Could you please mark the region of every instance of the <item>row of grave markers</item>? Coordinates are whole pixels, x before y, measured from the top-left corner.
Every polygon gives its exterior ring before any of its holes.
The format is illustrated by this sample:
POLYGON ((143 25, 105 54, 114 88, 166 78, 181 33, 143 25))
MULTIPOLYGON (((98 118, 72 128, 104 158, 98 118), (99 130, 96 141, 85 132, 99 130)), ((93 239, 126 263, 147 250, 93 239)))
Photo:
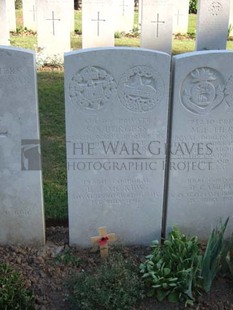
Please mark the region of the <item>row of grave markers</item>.
MULTIPOLYGON (((233 52, 227 51, 194 52, 172 57, 168 54, 144 49, 128 48, 100 48, 76 51, 65 54, 65 93, 69 226, 70 245, 90 246, 90 238, 95 235, 98 227, 107 226, 109 231, 116 233, 121 244, 148 244, 154 239, 159 239, 161 232, 167 225, 168 232, 174 224, 180 227, 183 232, 206 239, 218 220, 230 217, 228 236, 233 232, 233 160, 232 156, 233 140, 233 52)), ((0 244, 45 244, 42 184, 42 174, 40 160, 40 142, 35 61, 34 52, 13 48, 0 47, 0 213, 0 244)), ((101 235, 104 246, 107 239, 101 235)))
MULTIPOLYGON (((37 30, 38 36, 38 48, 47 54, 52 56, 57 55, 63 55, 64 52, 70 51, 70 31, 74 29, 74 17, 73 0, 23 0, 23 6, 24 26, 33 30, 37 30)), ((141 48, 147 48, 171 53, 172 49, 172 33, 177 32, 186 33, 188 28, 188 22, 189 0, 140 0, 139 17, 141 34, 140 41, 141 48)), ((83 48, 96 47, 109 47, 114 46, 114 34, 116 30, 130 32, 134 26, 134 0, 82 0, 82 44, 83 48)), ((198 5, 197 31, 196 50, 226 49, 226 45, 230 13, 233 9, 233 1, 227 0, 211 1, 213 0, 199 0, 198 5)), ((0 0, 0 44, 5 45, 9 44, 8 12, 7 5, 13 4, 12 0, 0 0)))

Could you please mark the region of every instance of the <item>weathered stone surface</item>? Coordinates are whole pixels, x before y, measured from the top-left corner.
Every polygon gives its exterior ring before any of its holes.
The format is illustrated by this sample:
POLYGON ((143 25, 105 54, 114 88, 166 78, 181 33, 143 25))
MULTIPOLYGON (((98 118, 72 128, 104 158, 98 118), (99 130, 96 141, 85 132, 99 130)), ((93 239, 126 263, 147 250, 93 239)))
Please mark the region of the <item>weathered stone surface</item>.
POLYGON ((70 51, 70 43, 71 15, 71 11, 70 0, 40 0, 36 2, 37 8, 37 23, 38 43, 38 47, 44 50, 45 53, 53 59, 59 58, 63 58, 64 52, 70 51))
POLYGON ((168 54, 140 49, 122 48, 108 48, 74 52, 65 55, 66 127, 68 179, 69 213, 70 243, 82 246, 90 246, 90 237, 95 235, 98 227, 107 226, 108 231, 116 233, 118 240, 123 244, 148 244, 154 239, 160 237, 163 200, 164 168, 164 146, 166 141, 170 64, 170 58, 168 54))
POLYGON ((114 46, 115 19, 115 8, 116 0, 107 0, 109 1, 101 0, 83 0, 82 3, 82 48, 101 47, 109 47, 114 46))
POLYGON ((7 0, 0 0, 0 45, 10 45, 10 40, 9 24, 8 9, 8 5, 7 0))
POLYGON ((230 7, 230 0, 221 0, 217 1, 207 0, 198 0, 197 27, 196 50, 217 50, 226 49, 226 44, 228 33, 228 27, 230 7))
POLYGON ((18 243, 27 244, 44 244, 44 222, 43 213, 42 178, 40 159, 40 141, 38 123, 38 107, 36 87, 36 78, 34 54, 25 50, 13 48, 2 48, 0 50, 0 202, 0 244, 14 244, 18 243))
POLYGON ((153 49, 165 52, 170 54, 172 50, 172 42, 173 10, 173 0, 142 0, 141 3, 141 44, 140 42, 141 47, 146 48, 153 49))
POLYGON ((233 194, 233 159, 232 155, 233 109, 233 52, 218 51, 197 52, 175 56, 174 61, 173 110, 172 129, 171 152, 168 200, 168 229, 177 224, 183 231, 191 235, 195 234, 204 239, 208 238, 210 232, 221 218, 224 222, 228 215, 231 219, 229 226, 229 233, 232 233, 233 224, 232 220, 233 208, 232 204, 233 194))

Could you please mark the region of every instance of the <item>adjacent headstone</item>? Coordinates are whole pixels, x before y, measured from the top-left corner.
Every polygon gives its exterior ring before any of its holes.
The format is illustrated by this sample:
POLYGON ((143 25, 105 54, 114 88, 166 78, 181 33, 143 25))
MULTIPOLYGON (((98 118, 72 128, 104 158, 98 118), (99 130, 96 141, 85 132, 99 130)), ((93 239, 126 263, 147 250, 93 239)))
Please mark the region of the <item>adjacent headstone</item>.
POLYGON ((116 16, 115 30, 118 31, 127 32, 125 33, 132 31, 134 24, 134 0, 117 0, 116 5, 115 18, 116 16))
MULTIPOLYGON (((232 155, 233 109, 233 52, 220 51, 222 52, 211 51, 209 52, 197 52, 175 56, 174 61, 173 110, 170 169, 168 200, 168 230, 174 225, 179 226, 183 232, 192 235, 196 235, 203 239, 207 239, 211 231, 221 218, 224 223, 228 215, 232 220, 233 208, 232 204, 233 196, 233 159, 232 155)), ((232 234, 233 224, 231 219, 228 233, 232 234)))
POLYGON ((15 0, 7 0, 8 4, 8 9, 9 27, 10 31, 16 31, 16 19, 15 4, 15 0))
POLYGON ((216 1, 210 0, 198 0, 197 27, 196 50, 217 50, 226 49, 226 45, 228 34, 229 13, 230 9, 230 0, 220 0, 216 1))
POLYGON ((232 36, 233 36, 233 0, 230 0, 230 7, 229 22, 228 27, 229 31, 229 35, 232 36))
POLYGON ((70 8, 70 0, 37 0, 37 25, 38 43, 38 47, 44 51, 44 53, 48 55, 52 58, 57 58, 61 57, 63 59, 64 52, 70 51, 70 19, 71 15, 70 8))
POLYGON ((173 12, 173 33, 178 34, 176 33, 185 34, 188 32, 189 12, 189 0, 176 0, 174 1, 173 12))
POLYGON ((68 2, 69 8, 68 10, 70 11, 70 30, 72 33, 75 29, 75 15, 74 6, 74 2, 73 0, 69 0, 68 2))
POLYGON ((139 0, 138 3, 138 29, 141 29, 141 16, 142 4, 142 0, 139 0))
POLYGON ((9 26, 8 9, 8 4, 7 0, 0 0, 0 45, 10 45, 10 39, 9 26))
POLYGON ((110 0, 106 1, 104 0, 83 0, 82 3, 82 48, 99 47, 110 47, 114 46, 115 19, 115 8, 116 0, 110 0))
POLYGON ((108 231, 114 231, 122 244, 150 244, 151 240, 160 237, 163 202, 164 166, 165 155, 162 149, 166 142, 168 103, 170 64, 170 58, 168 54, 141 49, 121 48, 109 48, 105 49, 90 49, 83 51, 72 52, 65 55, 65 87, 68 187, 70 244, 90 247, 90 237, 96 234, 96 227, 108 225, 108 231))
POLYGON ((1 47, 0 50, 0 202, 0 244, 44 244, 45 239, 44 234, 44 224, 42 186, 42 177, 40 161, 40 143, 38 113, 38 105, 36 89, 36 81, 35 58, 33 53, 22 49, 1 47))
POLYGON ((171 53, 172 49, 172 32, 173 20, 172 22, 173 16, 173 0, 142 0, 141 23, 141 41, 140 45, 145 48, 154 49, 165 52, 171 53))
POLYGON ((37 13, 36 0, 23 0, 22 7, 23 5, 23 23, 24 27, 30 30, 35 31, 37 30, 37 13))

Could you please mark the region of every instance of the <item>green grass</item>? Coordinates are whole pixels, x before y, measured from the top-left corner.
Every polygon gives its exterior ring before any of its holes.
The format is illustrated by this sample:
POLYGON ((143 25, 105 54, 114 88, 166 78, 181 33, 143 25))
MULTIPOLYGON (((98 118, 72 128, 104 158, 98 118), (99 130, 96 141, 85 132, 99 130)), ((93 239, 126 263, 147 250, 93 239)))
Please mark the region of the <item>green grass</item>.
MULTIPOLYGON (((38 72, 39 102, 41 131, 42 153, 43 175, 44 182, 45 214, 47 219, 62 219, 67 218, 67 198, 66 175, 65 137, 64 96, 64 76, 62 72, 38 72)), ((29 35, 23 32, 22 14, 22 10, 16 10, 17 22, 17 29, 18 35, 11 35, 11 45, 36 50, 37 44, 37 37, 34 35, 29 35)), ((75 33, 71 33, 71 45, 72 49, 80 49, 82 45, 82 38, 80 34, 82 30, 81 23, 81 11, 75 11, 75 33)), ((177 54, 187 52, 194 51, 195 47, 195 41, 184 37, 182 40, 173 39, 173 54, 177 54)), ((114 39, 116 46, 123 46, 140 47, 140 37, 123 37, 114 39)), ((188 32, 195 35, 196 15, 190 15, 188 32)), ((233 50, 233 41, 227 41, 227 49, 233 50)), ((134 26, 137 27, 138 23, 138 14, 136 11, 135 15, 134 26)))
POLYGON ((196 32, 196 15, 194 14, 190 14, 189 17, 188 32, 188 33, 195 34, 196 32))
POLYGON ((18 310, 24 309, 25 310, 31 310, 35 309, 34 304, 34 299, 31 291, 27 290, 24 282, 22 276, 11 267, 6 264, 0 263, 0 309, 9 310, 13 309, 18 310))
POLYGON ((46 218, 61 219, 67 217, 67 202, 66 179, 66 165, 65 142, 65 127, 64 104, 64 76, 63 72, 38 72, 38 89, 39 103, 40 121, 41 133, 42 155, 42 161, 44 185, 45 212, 46 218))
POLYGON ((138 304, 142 298, 143 292, 143 284, 137 268, 132 260, 123 256, 123 255, 119 253, 113 254, 101 262, 100 266, 97 266, 87 273, 87 271, 79 272, 73 275, 68 284, 68 299, 70 303, 70 309, 90 310, 91 309, 114 310, 118 309, 125 310, 135 309, 133 305, 138 304))

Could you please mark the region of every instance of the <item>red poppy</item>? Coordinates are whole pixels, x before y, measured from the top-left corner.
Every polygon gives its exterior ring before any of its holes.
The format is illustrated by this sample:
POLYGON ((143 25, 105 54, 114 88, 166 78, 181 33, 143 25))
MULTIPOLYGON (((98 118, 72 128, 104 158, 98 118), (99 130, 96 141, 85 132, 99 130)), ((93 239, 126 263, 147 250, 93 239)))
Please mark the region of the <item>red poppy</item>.
POLYGON ((106 235, 105 237, 102 237, 102 238, 98 240, 99 245, 101 246, 105 246, 107 243, 109 239, 106 235))

